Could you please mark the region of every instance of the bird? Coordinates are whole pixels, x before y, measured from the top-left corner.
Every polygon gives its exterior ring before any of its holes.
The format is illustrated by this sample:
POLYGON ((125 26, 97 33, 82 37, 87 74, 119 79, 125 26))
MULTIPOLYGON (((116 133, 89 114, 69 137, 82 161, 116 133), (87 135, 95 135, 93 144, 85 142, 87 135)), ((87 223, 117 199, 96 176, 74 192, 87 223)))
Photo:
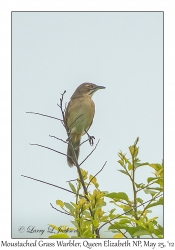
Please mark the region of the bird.
POLYGON ((89 135, 87 132, 91 126, 92 124, 95 112, 95 105, 92 99, 93 94, 98 90, 101 89, 105 89, 105 87, 101 86, 99 86, 93 83, 85 82, 78 86, 77 88, 71 97, 69 102, 66 108, 64 118, 65 127, 66 127, 68 135, 68 139, 67 158, 67 162, 70 168, 71 167, 76 164, 75 163, 75 154, 76 156, 76 160, 77 162, 79 156, 80 146, 81 137, 85 134, 87 133, 89 137, 89 135))

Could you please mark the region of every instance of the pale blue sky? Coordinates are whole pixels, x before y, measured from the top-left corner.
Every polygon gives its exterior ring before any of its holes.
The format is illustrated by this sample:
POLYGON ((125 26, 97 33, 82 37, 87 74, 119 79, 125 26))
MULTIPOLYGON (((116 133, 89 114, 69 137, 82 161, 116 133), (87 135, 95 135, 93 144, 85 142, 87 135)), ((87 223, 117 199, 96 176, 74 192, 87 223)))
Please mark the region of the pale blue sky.
MULTIPOLYGON (((47 224, 67 225, 72 226, 68 217, 58 213, 50 207, 50 202, 55 206, 55 200, 61 199, 67 202, 73 199, 72 195, 58 189, 20 177, 21 173, 36 178, 64 187, 68 187, 66 181, 76 178, 76 169, 68 167, 65 157, 45 149, 28 145, 31 143, 38 143, 66 153, 66 145, 48 136, 53 135, 66 140, 66 134, 61 124, 55 120, 25 113, 30 111, 42 113, 57 117, 62 116, 57 105, 61 93, 66 89, 65 101, 68 102, 73 92, 77 86, 86 81, 105 86, 106 90, 100 90, 92 96, 96 106, 96 112, 93 124, 89 131, 90 134, 95 136, 96 140, 101 139, 97 149, 82 167, 92 174, 96 174, 107 160, 107 165, 99 175, 98 180, 102 190, 115 191, 125 191, 132 197, 131 185, 127 178, 116 170, 120 169, 117 153, 121 150, 128 153, 128 148, 139 135, 140 158, 142 162, 147 161, 151 163, 161 163, 163 156, 163 12, 39 12, 14 12, 12 16, 12 133, 12 166, 13 180, 12 184, 13 198, 12 202, 13 214, 13 237, 38 237, 38 234, 21 234, 17 231, 19 226, 28 226, 32 225, 47 230, 47 224)), ((144 182, 151 171, 143 167, 136 176, 138 182, 144 182)), ((80 162, 93 149, 87 144, 81 147, 80 156, 80 162)), ((162 223, 162 208, 158 207, 155 212, 162 223)))

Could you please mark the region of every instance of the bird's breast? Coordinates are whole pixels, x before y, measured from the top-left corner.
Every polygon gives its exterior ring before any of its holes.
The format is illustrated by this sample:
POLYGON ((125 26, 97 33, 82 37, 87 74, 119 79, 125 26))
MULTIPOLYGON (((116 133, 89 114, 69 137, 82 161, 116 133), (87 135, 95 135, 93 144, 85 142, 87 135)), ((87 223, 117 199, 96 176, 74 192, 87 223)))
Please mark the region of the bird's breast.
POLYGON ((82 135, 88 130, 92 123, 95 111, 95 107, 94 103, 90 97, 78 97, 80 98, 75 98, 71 99, 67 107, 66 114, 66 121, 67 125, 72 133, 80 134, 82 135))

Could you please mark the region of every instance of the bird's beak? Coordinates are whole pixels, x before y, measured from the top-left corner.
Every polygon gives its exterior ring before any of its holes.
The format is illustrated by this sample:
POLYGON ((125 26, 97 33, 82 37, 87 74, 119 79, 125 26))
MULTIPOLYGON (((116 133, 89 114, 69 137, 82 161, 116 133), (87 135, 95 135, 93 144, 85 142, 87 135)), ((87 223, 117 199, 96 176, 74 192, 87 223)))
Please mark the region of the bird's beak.
POLYGON ((97 91, 99 89, 105 89, 105 87, 103 86, 96 86, 97 91))
POLYGON ((97 90, 101 89, 105 89, 106 88, 102 86, 98 86, 96 85, 92 88, 94 89, 91 89, 90 93, 88 94, 92 96, 97 90))

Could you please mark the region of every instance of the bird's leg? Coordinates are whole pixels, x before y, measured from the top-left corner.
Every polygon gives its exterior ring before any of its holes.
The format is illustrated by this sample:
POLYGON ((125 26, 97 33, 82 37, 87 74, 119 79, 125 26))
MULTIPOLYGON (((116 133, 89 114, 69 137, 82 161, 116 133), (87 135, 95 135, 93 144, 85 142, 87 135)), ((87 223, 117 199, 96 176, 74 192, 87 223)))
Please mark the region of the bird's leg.
POLYGON ((85 130, 85 131, 88 136, 89 142, 92 147, 94 143, 93 139, 94 141, 95 137, 94 136, 90 136, 88 132, 85 130))

